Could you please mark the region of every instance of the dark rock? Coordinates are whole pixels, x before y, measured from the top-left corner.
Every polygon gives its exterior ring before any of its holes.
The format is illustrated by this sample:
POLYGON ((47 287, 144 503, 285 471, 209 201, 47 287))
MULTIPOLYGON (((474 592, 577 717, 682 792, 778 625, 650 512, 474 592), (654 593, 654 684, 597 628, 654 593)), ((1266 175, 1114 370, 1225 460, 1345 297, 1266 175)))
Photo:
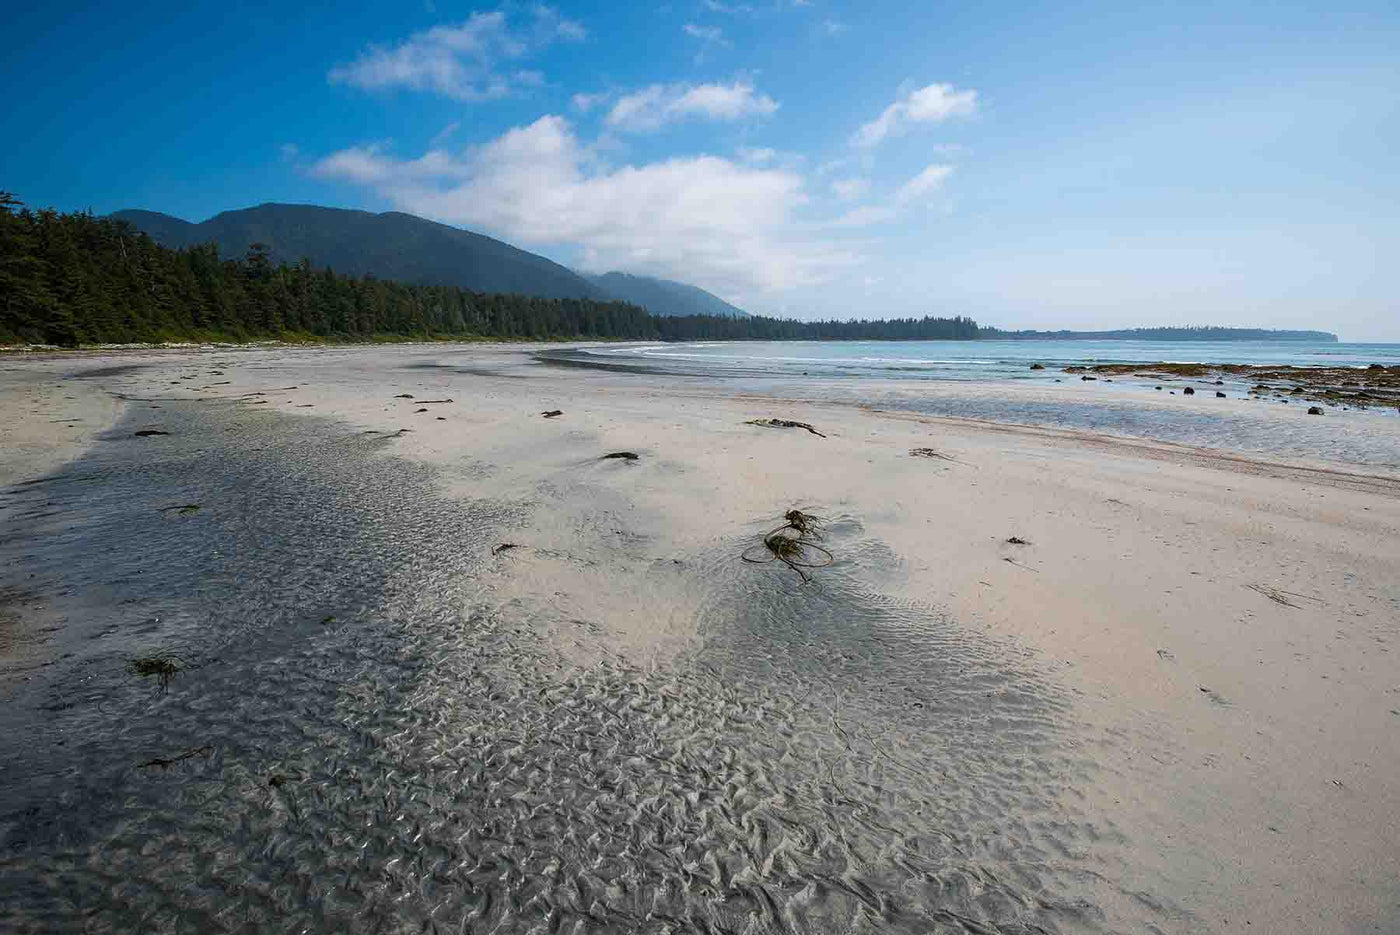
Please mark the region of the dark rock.
POLYGON ((1312 406, 1306 411, 1310 415, 1323 415, 1323 411, 1321 407, 1316 406, 1312 406))
POLYGON ((406 394, 399 394, 393 398, 412 399, 415 397, 411 394, 404 393, 406 394))
POLYGON ((540 414, 547 419, 556 417, 563 414, 563 410, 552 410, 550 411, 544 411, 540 414))
POLYGON ((150 429, 136 431, 133 436, 137 437, 165 436, 171 433, 162 430, 150 429))
POLYGON ((1192 387, 1186 387, 1183 391, 1183 395, 1194 395, 1195 391, 1192 387))
POLYGON ((619 459, 629 461, 633 461, 638 460, 639 455, 633 452, 624 451, 605 454, 599 458, 604 460, 609 459, 619 459))
POLYGON ((1043 364, 1035 363, 1030 366, 1030 370, 1044 370, 1045 368, 1043 364))
POLYGON ((1215 394, 1217 398, 1226 398, 1226 393, 1217 391, 1216 394, 1215 394))
POLYGON ((1220 386, 1224 385, 1223 380, 1217 380, 1214 385, 1220 386))
POLYGON ((1097 377, 1085 375, 1080 377, 1082 381, 1097 381, 1097 377))

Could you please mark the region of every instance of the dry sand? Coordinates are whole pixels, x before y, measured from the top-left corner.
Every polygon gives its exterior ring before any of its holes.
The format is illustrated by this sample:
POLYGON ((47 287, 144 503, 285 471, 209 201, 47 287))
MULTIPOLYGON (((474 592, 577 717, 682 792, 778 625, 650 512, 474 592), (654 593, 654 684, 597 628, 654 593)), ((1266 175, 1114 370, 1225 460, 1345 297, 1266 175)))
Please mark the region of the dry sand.
MULTIPOLYGON (((1082 803, 1124 847, 1119 883, 1184 911, 1170 931, 1391 932, 1400 927, 1400 667, 1393 652, 1400 629, 1400 474, 1325 464, 1273 463, 1230 453, 1059 430, 916 416, 801 398, 737 396, 722 382, 551 368, 534 363, 522 347, 407 347, 0 357, 0 486, 43 475, 79 453, 126 410, 159 425, 163 399, 240 399, 240 406, 335 420, 356 431, 394 434, 392 454, 430 464, 447 494, 531 504, 506 540, 521 546, 498 559, 482 589, 545 620, 597 620, 592 641, 570 646, 579 654, 615 651, 659 665, 702 640, 710 601, 704 569, 687 558, 763 531, 792 506, 857 523, 887 551, 860 555, 858 573, 884 593, 944 610, 967 631, 1022 648, 1026 659, 1072 692, 1085 750, 1103 769, 1082 803), (616 536, 645 542, 649 561, 573 561, 607 553, 616 536), (812 422, 827 437, 743 424, 765 416, 812 422), (598 455, 622 449, 640 454, 637 462, 598 464, 598 455), (653 565, 670 557, 681 571, 658 579, 653 565)), ((792 573, 770 566, 751 573, 777 576, 783 588, 800 587, 792 573)), ((1300 413, 1279 413, 1280 433, 1300 413)))

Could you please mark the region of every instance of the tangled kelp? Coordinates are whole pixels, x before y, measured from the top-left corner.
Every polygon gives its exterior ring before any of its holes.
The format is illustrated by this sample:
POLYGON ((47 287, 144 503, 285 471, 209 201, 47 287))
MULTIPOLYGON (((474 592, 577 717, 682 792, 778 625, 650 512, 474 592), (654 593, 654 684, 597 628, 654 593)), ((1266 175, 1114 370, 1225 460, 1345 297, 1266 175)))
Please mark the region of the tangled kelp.
POLYGON ((932 448, 923 447, 909 449, 909 455, 915 457, 935 459, 958 463, 957 459, 942 453, 932 448))
POLYGON ((767 427, 780 428, 800 428, 820 437, 828 437, 816 430, 811 424, 790 420, 774 418, 762 419, 747 420, 745 424, 767 427))
POLYGON ((1301 606, 1289 598, 1304 600, 1320 604, 1325 603, 1317 598, 1263 584, 1250 584, 1245 587, 1266 597, 1274 603, 1287 607, 1296 608, 1301 606))
POLYGON ((155 678, 157 682, 157 691, 161 694, 168 692, 169 686, 174 677, 187 666, 180 657, 170 653, 159 653, 149 656, 134 658, 127 663, 126 672, 139 678, 155 678))
POLYGON ((743 561, 754 564, 766 564, 779 561, 798 573, 804 582, 812 579, 806 569, 826 567, 833 563, 834 557, 830 551, 813 543, 814 539, 820 538, 820 520, 815 516, 793 508, 784 515, 785 523, 766 534, 762 543, 745 550, 740 556, 743 561))
POLYGON ((204 745, 197 748, 193 748, 172 757, 155 757, 147 761, 138 764, 138 768, 144 768, 157 767, 165 769, 179 762, 198 757, 207 759, 213 752, 213 745, 204 745))

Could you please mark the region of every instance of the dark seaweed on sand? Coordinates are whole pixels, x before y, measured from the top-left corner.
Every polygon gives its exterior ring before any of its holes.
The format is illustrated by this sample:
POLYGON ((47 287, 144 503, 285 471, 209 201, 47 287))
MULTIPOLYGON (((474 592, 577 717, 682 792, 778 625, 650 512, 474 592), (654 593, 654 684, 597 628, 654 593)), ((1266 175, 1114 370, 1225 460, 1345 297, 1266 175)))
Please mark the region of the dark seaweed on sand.
POLYGON ((741 560, 753 564, 766 564, 779 561, 798 573, 805 583, 812 579, 806 569, 826 567, 832 564, 834 560, 832 553, 811 541, 820 537, 820 521, 814 516, 793 508, 784 515, 785 523, 766 534, 761 545, 752 546, 741 554, 741 560))
POLYGON ((774 418, 749 420, 744 424, 778 428, 801 428, 812 434, 825 438, 824 434, 818 431, 810 424, 796 421, 774 418))

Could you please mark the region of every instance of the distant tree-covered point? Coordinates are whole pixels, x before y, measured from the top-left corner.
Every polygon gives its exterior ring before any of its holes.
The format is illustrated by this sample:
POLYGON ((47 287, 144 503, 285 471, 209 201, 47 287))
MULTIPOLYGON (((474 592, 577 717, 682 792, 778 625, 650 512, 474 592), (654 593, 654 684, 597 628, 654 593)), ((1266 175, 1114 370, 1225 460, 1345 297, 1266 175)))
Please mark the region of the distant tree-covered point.
POLYGON ((1078 339, 1179 341, 1240 341, 1244 340, 1305 342, 1314 343, 1334 343, 1339 340, 1336 334, 1320 331, 1296 330, 1282 330, 1209 326, 1139 328, 1102 331, 1039 331, 1033 330, 1005 331, 992 327, 983 326, 979 331, 981 337, 997 339, 1078 339))
POLYGON ((362 341, 380 338, 722 340, 891 340, 976 339, 980 332, 975 321, 963 317, 811 322, 761 317, 736 318, 721 315, 655 316, 627 302, 476 292, 452 286, 413 285, 313 268, 308 260, 294 265, 273 262, 265 245, 253 242, 241 258, 222 258, 215 243, 172 249, 161 245, 123 221, 86 214, 27 209, 9 193, 0 192, 0 344, 42 343, 73 347, 89 344, 183 341, 241 341, 274 338, 362 341))

